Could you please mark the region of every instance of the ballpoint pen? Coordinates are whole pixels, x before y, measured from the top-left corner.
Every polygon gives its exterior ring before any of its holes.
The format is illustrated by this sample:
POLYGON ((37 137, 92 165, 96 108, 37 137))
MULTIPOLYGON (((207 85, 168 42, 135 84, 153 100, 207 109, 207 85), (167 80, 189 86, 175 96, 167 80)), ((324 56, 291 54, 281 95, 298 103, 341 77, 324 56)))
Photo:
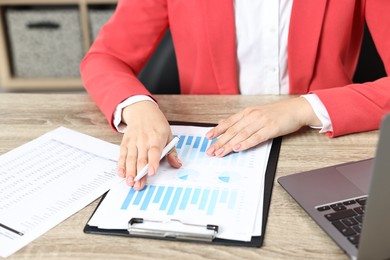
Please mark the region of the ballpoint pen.
MULTIPOLYGON (((178 137, 174 137, 166 146, 163 150, 161 155, 160 160, 172 149, 173 149, 176 144, 178 143, 179 139, 178 137)), ((134 180, 134 181, 138 181, 147 174, 148 170, 148 165, 145 166, 145 167, 141 169, 141 170, 137 175, 134 180)))

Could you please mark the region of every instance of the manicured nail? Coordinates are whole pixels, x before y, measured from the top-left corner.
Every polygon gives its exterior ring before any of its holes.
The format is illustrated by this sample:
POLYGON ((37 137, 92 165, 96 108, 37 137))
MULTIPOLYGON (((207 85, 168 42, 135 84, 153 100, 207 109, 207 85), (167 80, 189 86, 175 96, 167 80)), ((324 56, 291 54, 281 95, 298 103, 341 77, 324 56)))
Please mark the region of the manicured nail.
POLYGON ((212 132, 208 132, 206 135, 206 138, 210 139, 213 138, 213 133, 212 132))
POLYGON ((133 185, 134 181, 134 178, 131 176, 127 177, 127 180, 126 181, 128 185, 133 185))
POLYGON ((215 152, 216 156, 221 156, 223 154, 224 150, 224 148, 222 147, 220 148, 215 152))
POLYGON ((134 189, 138 190, 139 189, 141 185, 139 181, 137 181, 134 185, 134 189))
POLYGON ((151 166, 149 166, 148 169, 148 174, 149 176, 153 176, 155 173, 154 168, 151 166))
POLYGON ((234 146, 233 149, 236 153, 237 152, 240 150, 241 146, 241 144, 238 144, 234 146))
POLYGON ((210 157, 211 156, 215 155, 215 148, 214 147, 210 147, 207 149, 207 153, 210 157))
POLYGON ((118 171, 118 176, 121 177, 125 177, 125 172, 124 168, 119 168, 118 171))
POLYGON ((175 158, 178 164, 182 165, 182 163, 180 159, 176 156, 175 157, 175 158))

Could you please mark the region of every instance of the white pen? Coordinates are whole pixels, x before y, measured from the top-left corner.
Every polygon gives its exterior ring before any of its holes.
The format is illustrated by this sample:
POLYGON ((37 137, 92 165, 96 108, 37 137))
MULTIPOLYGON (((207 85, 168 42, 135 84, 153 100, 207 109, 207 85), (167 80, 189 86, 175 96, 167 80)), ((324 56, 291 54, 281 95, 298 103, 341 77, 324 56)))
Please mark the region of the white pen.
MULTIPOLYGON (((178 137, 174 137, 166 146, 163 150, 161 155, 160 160, 172 149, 173 149, 176 144, 178 143, 179 139, 178 137)), ((138 181, 148 173, 148 165, 146 165, 137 175, 134 180, 134 181, 138 181)))

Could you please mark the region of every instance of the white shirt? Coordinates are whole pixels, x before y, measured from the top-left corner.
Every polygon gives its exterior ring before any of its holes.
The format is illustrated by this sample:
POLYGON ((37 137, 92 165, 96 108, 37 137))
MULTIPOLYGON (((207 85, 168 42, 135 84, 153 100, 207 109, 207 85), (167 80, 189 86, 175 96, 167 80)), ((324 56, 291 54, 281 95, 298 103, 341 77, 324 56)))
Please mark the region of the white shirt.
POLYGON ((293 0, 234 0, 237 50, 238 80, 241 94, 246 95, 275 94, 289 94, 289 89, 287 59, 288 30, 292 5, 293 0))
MULTIPOLYGON (((287 51, 288 39, 288 33, 293 0, 234 0, 237 52, 238 76, 239 88, 241 95, 280 94, 289 94, 288 64, 288 55, 287 51)), ((302 95, 308 100, 323 125, 320 132, 332 131, 331 123, 326 108, 315 94, 302 95)), ((119 132, 123 132, 126 126, 121 121, 121 112, 124 107, 146 99, 155 102, 148 96, 141 95, 131 97, 118 105, 115 111, 114 118, 114 124, 119 132)))

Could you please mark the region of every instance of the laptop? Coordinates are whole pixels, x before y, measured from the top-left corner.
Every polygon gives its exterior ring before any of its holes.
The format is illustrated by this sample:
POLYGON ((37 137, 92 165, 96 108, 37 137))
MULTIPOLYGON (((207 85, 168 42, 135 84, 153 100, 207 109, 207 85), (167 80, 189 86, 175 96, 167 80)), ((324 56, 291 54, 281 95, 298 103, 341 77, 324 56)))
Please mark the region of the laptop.
POLYGON ((390 259, 390 113, 382 120, 375 158, 342 164, 295 174, 278 178, 278 182, 335 242, 353 259, 390 259))

